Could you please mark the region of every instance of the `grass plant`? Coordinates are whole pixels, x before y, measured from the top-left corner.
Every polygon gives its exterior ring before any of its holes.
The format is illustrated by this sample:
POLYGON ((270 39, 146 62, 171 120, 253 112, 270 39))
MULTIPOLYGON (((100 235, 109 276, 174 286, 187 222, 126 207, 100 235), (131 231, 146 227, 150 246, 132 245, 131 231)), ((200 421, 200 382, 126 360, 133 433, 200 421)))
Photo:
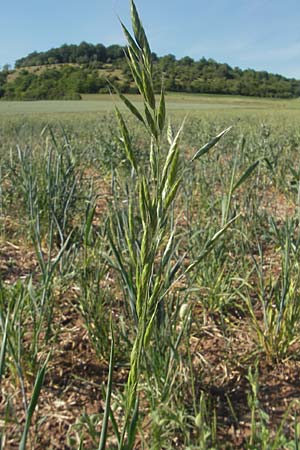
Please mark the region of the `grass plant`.
MULTIPOLYGON (((121 112, 116 106, 116 113, 125 154, 131 168, 130 179, 125 183, 117 178, 113 181, 119 186, 123 186, 125 207, 116 206, 109 222, 108 236, 113 258, 110 263, 120 275, 124 286, 124 294, 129 304, 136 329, 130 359, 130 368, 126 389, 126 397, 124 411, 124 425, 119 438, 118 449, 133 448, 136 433, 139 408, 138 388, 144 361, 151 342, 162 347, 164 335, 163 329, 166 325, 166 310, 165 305, 168 301, 168 296, 174 284, 194 270, 213 248, 219 238, 237 217, 229 217, 230 201, 234 191, 247 179, 256 167, 258 162, 249 167, 237 182, 233 182, 234 170, 220 228, 213 236, 208 236, 199 255, 188 263, 188 267, 183 267, 182 258, 176 257, 179 244, 176 228, 177 223, 175 200, 188 166, 208 153, 230 129, 226 129, 213 138, 193 154, 187 164, 180 158, 180 139, 184 122, 175 134, 171 125, 167 126, 167 148, 164 139, 166 116, 165 98, 163 88, 157 104, 153 90, 152 57, 148 41, 133 1, 131 1, 132 36, 123 23, 121 24, 128 43, 128 64, 142 99, 144 114, 140 112, 128 98, 117 92, 124 104, 142 125, 149 136, 149 149, 148 158, 143 165, 138 165, 127 125, 121 112)), ((152 365, 154 373, 158 366, 152 365)))
MULTIPOLYGON (((72 103, 72 114, 56 113, 57 104, 53 102, 51 114, 15 116, 3 113, 0 119, 0 384, 0 448, 67 449, 170 449, 299 448, 298 402, 299 342, 299 139, 297 102, 185 96, 181 98, 163 92, 158 97, 153 94, 151 50, 135 5, 131 2, 132 33, 121 23, 128 45, 127 52, 128 64, 140 92, 139 96, 124 97, 110 86, 114 95, 105 99, 110 112, 76 114, 77 103, 72 103)), ((21 106, 34 110, 48 106, 31 104, 21 106)))

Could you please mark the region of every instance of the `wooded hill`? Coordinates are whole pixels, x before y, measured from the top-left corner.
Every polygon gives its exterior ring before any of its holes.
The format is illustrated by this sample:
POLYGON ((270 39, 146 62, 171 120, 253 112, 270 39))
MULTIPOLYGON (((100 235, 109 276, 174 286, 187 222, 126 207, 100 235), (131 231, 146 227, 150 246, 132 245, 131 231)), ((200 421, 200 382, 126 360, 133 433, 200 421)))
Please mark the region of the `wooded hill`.
MULTIPOLYGON (((84 42, 78 45, 63 45, 45 52, 34 52, 16 61, 14 70, 0 70, 0 98, 10 100, 74 99, 80 99, 80 94, 87 93, 108 93, 108 80, 117 86, 122 92, 135 93, 136 90, 131 73, 126 62, 126 48, 118 45, 105 46, 101 44, 95 45, 84 42)), ((204 57, 197 61, 187 56, 180 59, 171 54, 160 57, 153 53, 154 83, 155 90, 159 93, 162 77, 166 91, 181 92, 238 95, 281 98, 294 98, 300 96, 300 80, 290 79, 277 74, 271 74, 265 71, 256 71, 251 69, 243 70, 204 57)))

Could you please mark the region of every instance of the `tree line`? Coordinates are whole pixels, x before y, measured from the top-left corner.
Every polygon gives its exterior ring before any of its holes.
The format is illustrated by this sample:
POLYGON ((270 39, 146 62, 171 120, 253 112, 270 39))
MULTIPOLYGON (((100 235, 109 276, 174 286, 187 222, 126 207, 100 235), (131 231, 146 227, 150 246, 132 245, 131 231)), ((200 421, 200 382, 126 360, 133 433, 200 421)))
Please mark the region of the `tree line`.
MULTIPOLYGON (((43 52, 34 52, 16 61, 15 66, 17 70, 14 77, 10 76, 12 72, 7 69, 0 71, 0 96, 4 99, 22 99, 27 100, 50 99, 78 99, 82 93, 101 93, 108 92, 107 78, 123 92, 130 93, 136 92, 132 76, 126 62, 126 48, 118 45, 113 45, 106 47, 102 44, 91 44, 83 42, 78 45, 66 45, 43 52)), ((181 92, 241 95, 263 97, 292 98, 300 96, 300 80, 289 79, 278 74, 272 74, 265 71, 245 70, 225 64, 219 63, 211 59, 202 58, 196 61, 188 56, 178 59, 171 54, 160 57, 152 53, 154 69, 154 89, 159 92, 162 76, 166 91, 181 92)))
POLYGON ((44 52, 34 52, 29 54, 25 57, 18 59, 15 63, 16 68, 54 64, 70 63, 85 64, 92 62, 110 63, 116 60, 124 58, 124 47, 117 45, 111 45, 106 47, 102 44, 93 44, 85 42, 82 42, 78 45, 73 44, 69 45, 65 44, 58 48, 53 48, 44 52))

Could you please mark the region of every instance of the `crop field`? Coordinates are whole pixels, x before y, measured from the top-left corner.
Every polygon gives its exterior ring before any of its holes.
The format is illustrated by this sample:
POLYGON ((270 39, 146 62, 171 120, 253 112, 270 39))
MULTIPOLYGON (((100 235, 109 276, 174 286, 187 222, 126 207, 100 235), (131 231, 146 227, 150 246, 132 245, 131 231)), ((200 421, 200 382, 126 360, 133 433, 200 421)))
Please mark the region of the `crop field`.
MULTIPOLYGON (((168 93, 166 96, 166 102, 169 113, 177 114, 182 112, 186 113, 193 112, 193 113, 211 111, 226 111, 230 110, 237 111, 242 114, 248 111, 264 111, 268 112, 278 109, 286 113, 300 110, 300 100, 267 99, 233 96, 194 94, 186 94, 168 93)), ((96 94, 82 94, 82 100, 66 101, 59 100, 39 101, 4 101, 0 102, 0 117, 11 115, 20 115, 24 114, 29 115, 45 114, 52 115, 90 113, 102 113, 114 111, 115 104, 120 108, 124 108, 123 104, 116 95, 96 94)), ((138 108, 142 108, 143 104, 141 97, 137 95, 129 95, 128 97, 133 104, 138 108)))
MULTIPOLYGON (((300 151, 299 114, 271 110, 262 112, 191 114, 185 122, 179 144, 178 170, 183 171, 182 183, 155 236, 148 237, 148 245, 155 241, 155 249, 146 251, 152 265, 140 302, 148 301, 151 332, 140 357, 137 390, 139 408, 133 448, 279 448, 297 448, 299 398, 299 315, 300 311, 299 222, 300 151), (197 150, 231 124, 233 128, 209 151, 190 163, 197 150), (158 302, 150 304, 157 281, 158 302), (218 239, 213 237, 233 220, 218 239)), ((124 425, 129 375, 132 365, 132 354, 139 330, 139 320, 136 316, 139 274, 143 267, 142 253, 145 231, 143 220, 151 221, 150 212, 143 213, 141 188, 126 156, 119 127, 113 114, 35 116, 29 115, 1 117, 1 239, 0 243, 1 265, 0 321, 1 331, 1 442, 3 450, 18 448, 25 431, 28 448, 98 449, 104 416, 107 384, 111 376, 110 418, 107 430, 107 448, 118 448, 118 430, 124 425), (110 360, 113 341, 113 365, 110 360)), ((150 180, 150 137, 128 113, 125 117, 138 166, 150 180)), ((167 127, 162 136, 161 158, 165 158, 169 148, 167 127)), ((173 140, 181 122, 181 116, 173 118, 173 140)))
MULTIPOLYGON (((102 450, 219 449, 298 449, 300 436, 299 414, 300 344, 300 137, 298 101, 180 95, 155 97, 151 88, 151 68, 146 40, 140 49, 129 40, 133 50, 129 63, 149 81, 140 86, 141 96, 113 101, 107 97, 86 98, 80 102, 0 102, 0 449, 102 450), (138 50, 142 56, 135 60, 138 50)), ((142 30, 138 17, 133 15, 135 29, 142 30)))

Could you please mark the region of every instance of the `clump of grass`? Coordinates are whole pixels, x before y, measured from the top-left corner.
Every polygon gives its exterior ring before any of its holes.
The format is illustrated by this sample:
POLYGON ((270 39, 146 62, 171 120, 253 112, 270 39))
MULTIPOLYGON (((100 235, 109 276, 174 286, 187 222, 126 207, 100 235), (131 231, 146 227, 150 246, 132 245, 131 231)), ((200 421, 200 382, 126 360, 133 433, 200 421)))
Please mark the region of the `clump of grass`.
POLYGON ((265 353, 270 362, 274 362, 282 359, 288 356, 292 345, 299 342, 299 321, 300 313, 299 292, 300 269, 298 261, 299 249, 299 232, 297 229, 297 220, 293 219, 287 219, 285 223, 279 228, 273 220, 271 220, 275 242, 279 248, 280 262, 281 265, 279 274, 276 277, 267 275, 263 269, 264 265, 264 254, 260 245, 259 248, 259 258, 253 257, 258 280, 258 299, 261 305, 263 316, 261 321, 256 317, 255 310, 255 306, 251 300, 250 295, 244 297, 249 311, 252 325, 258 343, 260 347, 265 353))
MULTIPOLYGON (((19 384, 22 398, 22 403, 25 419, 25 424, 17 420, 18 413, 14 419, 20 429, 23 429, 19 445, 19 450, 25 450, 27 444, 29 431, 32 419, 40 394, 49 358, 49 354, 43 362, 37 361, 36 347, 29 349, 24 347, 24 337, 26 333, 30 332, 30 322, 29 318, 32 311, 30 307, 30 287, 19 282, 11 287, 5 287, 0 283, 0 328, 2 336, 0 350, 0 384, 8 374, 15 379, 15 383, 19 384), (28 378, 34 379, 34 383, 29 401, 28 378), (30 371, 30 376, 28 373, 28 368, 30 371)), ((6 401, 7 414, 4 415, 4 424, 1 431, 0 448, 4 445, 6 438, 6 430, 7 424, 12 413, 10 410, 10 398, 6 391, 3 391, 3 397, 6 401)))
POLYGON ((251 416, 250 425, 250 435, 245 444, 245 448, 248 450, 253 450, 259 448, 265 450, 275 450, 283 448, 292 449, 297 449, 299 446, 299 439, 297 425, 295 428, 295 436, 291 439, 286 436, 284 429, 288 415, 289 415, 293 406, 293 402, 290 403, 281 420, 276 432, 270 431, 269 422, 270 418, 267 412, 263 410, 259 400, 259 390, 260 388, 258 378, 258 365, 254 369, 250 367, 249 369, 247 378, 250 385, 250 391, 248 394, 248 404, 251 416))

